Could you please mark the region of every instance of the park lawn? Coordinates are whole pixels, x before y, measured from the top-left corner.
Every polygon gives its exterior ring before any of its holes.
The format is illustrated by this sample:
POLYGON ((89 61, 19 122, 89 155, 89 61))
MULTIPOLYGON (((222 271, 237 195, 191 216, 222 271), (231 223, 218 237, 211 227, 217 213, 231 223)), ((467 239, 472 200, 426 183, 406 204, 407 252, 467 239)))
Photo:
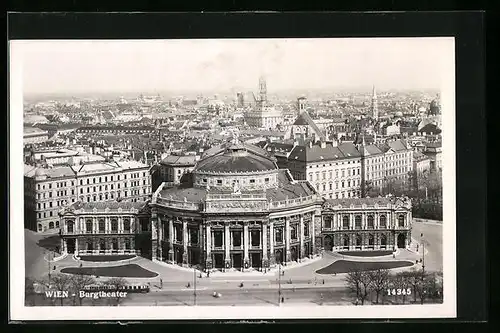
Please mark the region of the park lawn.
POLYGON ((380 269, 388 269, 404 267, 408 267, 414 265, 414 262, 406 261, 397 261, 365 262, 355 261, 339 260, 329 265, 316 271, 317 274, 326 274, 347 273, 358 270, 363 271, 370 271, 380 269))
POLYGON ((106 277, 143 278, 150 278, 158 276, 158 274, 145 269, 138 265, 134 264, 130 264, 126 265, 107 267, 72 267, 64 268, 60 271, 63 273, 72 274, 95 275, 93 276, 106 277))
POLYGON ((136 257, 136 255, 90 255, 86 256, 79 256, 80 260, 84 261, 99 262, 107 262, 125 260, 131 259, 136 257))
POLYGON ((394 252, 390 250, 383 250, 379 251, 346 251, 338 252, 339 254, 348 256, 363 257, 373 257, 390 255, 394 252))

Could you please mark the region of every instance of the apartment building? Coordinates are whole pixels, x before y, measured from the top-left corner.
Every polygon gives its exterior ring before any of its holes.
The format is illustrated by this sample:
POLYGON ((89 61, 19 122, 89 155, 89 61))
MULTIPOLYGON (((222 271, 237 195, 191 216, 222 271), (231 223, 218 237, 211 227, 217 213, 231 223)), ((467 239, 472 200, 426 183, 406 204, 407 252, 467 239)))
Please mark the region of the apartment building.
POLYGON ((151 179, 149 171, 149 166, 135 161, 113 161, 101 162, 94 162, 75 165, 65 165, 50 167, 36 167, 25 165, 24 179, 25 183, 25 204, 25 227, 41 232, 59 227, 59 221, 58 212, 64 207, 78 201, 84 202, 119 201, 130 201, 135 202, 147 200, 151 194, 151 179))

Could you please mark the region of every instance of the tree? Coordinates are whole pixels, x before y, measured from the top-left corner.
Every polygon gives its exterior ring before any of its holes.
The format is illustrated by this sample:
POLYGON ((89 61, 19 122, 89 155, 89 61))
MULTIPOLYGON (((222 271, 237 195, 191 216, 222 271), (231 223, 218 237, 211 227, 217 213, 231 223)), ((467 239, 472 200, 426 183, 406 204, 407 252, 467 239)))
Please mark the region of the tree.
POLYGON ((379 300, 380 294, 386 290, 389 283, 389 276, 390 278, 389 270, 385 269, 377 269, 377 270, 369 272, 368 274, 371 285, 371 289, 375 292, 376 298, 375 304, 379 304, 379 300))
POLYGON ((83 298, 81 297, 79 292, 85 288, 87 286, 95 284, 96 282, 94 278, 90 276, 82 274, 77 274, 72 277, 71 282, 71 289, 70 287, 71 293, 75 295, 73 299, 75 304, 77 298, 78 300, 78 304, 81 306, 83 302, 83 298))
POLYGON ((398 296, 402 296, 402 304, 406 304, 406 297, 408 294, 408 279, 409 273, 406 271, 402 272, 390 275, 390 281, 388 285, 388 289, 392 292, 391 294, 394 298, 397 303, 398 301, 398 296))
POLYGON ((121 297, 119 297, 118 293, 122 288, 123 287, 127 285, 126 280, 123 278, 120 277, 116 278, 111 278, 104 282, 104 284, 110 288, 106 291, 112 292, 116 292, 116 297, 114 298, 110 298, 109 301, 112 305, 118 306, 119 305, 121 301, 121 297))
POLYGON ((357 301, 360 297, 361 291, 361 276, 363 272, 362 272, 358 270, 354 270, 356 271, 349 272, 346 277, 346 281, 347 287, 351 292, 352 293, 356 295, 356 299, 357 301))
POLYGON ((370 293, 371 282, 369 272, 361 272, 360 279, 360 283, 361 291, 359 297, 360 300, 362 305, 364 305, 364 303, 368 297, 370 293))
POLYGON ((422 283, 423 278, 423 274, 422 270, 418 270, 412 269, 412 270, 408 272, 406 276, 405 276, 407 280, 408 286, 410 286, 413 292, 413 300, 416 304, 417 300, 418 291, 422 283))
POLYGON ((25 305, 32 306, 34 306, 36 303, 35 299, 36 295, 34 285, 35 281, 29 277, 25 277, 25 305))
MULTIPOLYGON (((49 282, 49 289, 52 289, 56 291, 69 291, 71 287, 71 284, 72 276, 60 273, 58 274, 53 274, 48 282, 49 282)), ((60 303, 62 307, 64 304, 64 298, 60 298, 60 303)))
POLYGON ((382 194, 379 188, 374 186, 373 183, 373 181, 368 180, 364 182, 363 191, 364 192, 363 195, 365 197, 377 197, 382 194))

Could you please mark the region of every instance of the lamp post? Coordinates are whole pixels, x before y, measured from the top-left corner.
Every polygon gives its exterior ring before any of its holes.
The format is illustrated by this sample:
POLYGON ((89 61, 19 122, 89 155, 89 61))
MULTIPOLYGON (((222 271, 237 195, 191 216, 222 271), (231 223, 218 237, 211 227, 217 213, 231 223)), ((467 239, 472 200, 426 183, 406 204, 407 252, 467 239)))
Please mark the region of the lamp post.
POLYGON ((194 288, 194 304, 196 307, 196 296, 197 298, 196 289, 196 283, 197 279, 196 275, 197 271, 196 273, 196 268, 194 268, 193 270, 194 284, 193 282, 194 288))
POLYGON ((48 255, 47 259, 48 265, 48 276, 49 282, 50 284, 51 274, 51 264, 50 255, 51 251, 49 249, 48 251, 48 255))
POLYGON ((281 263, 278 264, 279 269, 278 286, 278 304, 280 307, 281 301, 281 263))
POLYGON ((422 279, 423 279, 425 272, 425 250, 424 235, 425 234, 421 233, 422 251, 422 279))

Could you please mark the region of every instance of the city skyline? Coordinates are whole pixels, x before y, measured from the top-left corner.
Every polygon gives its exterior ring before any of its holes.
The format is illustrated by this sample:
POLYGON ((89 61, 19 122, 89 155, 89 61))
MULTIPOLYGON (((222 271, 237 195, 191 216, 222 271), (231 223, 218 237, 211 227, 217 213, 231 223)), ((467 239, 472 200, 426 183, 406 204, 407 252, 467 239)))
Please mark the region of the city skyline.
POLYGON ((376 86, 378 90, 405 89, 409 90, 440 89, 446 82, 446 70, 453 58, 454 42, 452 38, 348 38, 344 39, 293 39, 183 40, 89 41, 16 41, 11 44, 11 56, 22 57, 23 91, 24 95, 51 94, 122 93, 144 92, 153 93, 174 92, 257 91, 258 78, 263 75, 268 83, 268 91, 311 90, 345 89, 376 86))

